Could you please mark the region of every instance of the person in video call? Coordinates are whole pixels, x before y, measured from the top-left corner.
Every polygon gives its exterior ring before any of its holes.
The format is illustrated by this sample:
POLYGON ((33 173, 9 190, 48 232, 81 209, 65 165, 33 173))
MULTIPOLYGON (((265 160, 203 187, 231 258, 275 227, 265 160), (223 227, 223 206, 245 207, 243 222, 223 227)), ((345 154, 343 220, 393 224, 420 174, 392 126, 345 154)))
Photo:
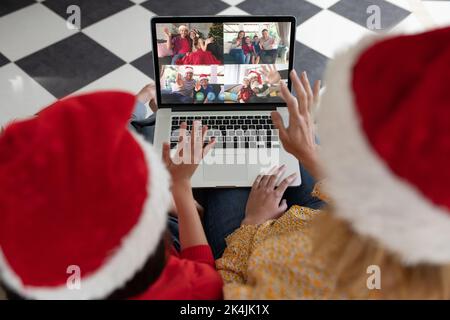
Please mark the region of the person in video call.
POLYGON ((254 91, 250 88, 250 80, 249 76, 244 76, 243 81, 243 85, 242 83, 241 88, 238 94, 238 101, 241 103, 246 103, 255 95, 254 91))
POLYGON ((243 42, 244 44, 245 33, 242 29, 240 32, 239 30, 237 37, 232 40, 231 48, 229 54, 233 57, 237 64, 245 64, 245 56, 242 48, 243 42))
POLYGON ((275 38, 269 36, 269 32, 267 29, 263 29, 262 32, 262 36, 259 40, 259 43, 261 51, 260 54, 261 58, 261 62, 264 64, 271 64, 275 63, 276 59, 277 47, 277 42, 275 38))
POLYGON ((213 102, 209 99, 214 100, 215 96, 213 87, 209 84, 209 80, 207 75, 205 74, 201 74, 194 88, 194 102, 197 103, 206 103, 213 102))
POLYGON ((254 48, 255 52, 255 64, 259 64, 260 58, 260 53, 261 49, 259 43, 259 39, 258 35, 255 34, 253 38, 252 44, 254 48))
POLYGON ((214 42, 214 38, 210 37, 205 40, 201 37, 197 29, 192 29, 189 34, 192 45, 190 52, 186 54, 183 58, 177 60, 176 64, 181 65, 187 64, 196 65, 218 65, 223 63, 213 55, 211 51, 207 50, 208 45, 214 42))
POLYGON ((171 64, 175 65, 177 60, 185 56, 189 52, 191 51, 191 42, 188 37, 189 29, 184 25, 178 26, 179 35, 173 36, 167 26, 163 30, 167 38, 167 47, 169 50, 172 49, 173 53, 171 64))
MULTIPOLYGON (((163 157, 128 125, 130 120, 142 120, 146 113, 141 111, 154 95, 154 86, 147 86, 135 96, 129 93, 109 91, 74 96, 58 101, 39 112, 37 116, 12 123, 0 134, 0 248, 0 285, 11 299, 218 299, 222 296, 222 281, 214 266, 214 259, 206 238, 192 192, 190 181, 200 159, 213 147, 213 140, 205 147, 200 143, 200 153, 194 153, 192 144, 184 145, 184 152, 191 152, 198 160, 187 163, 170 159, 168 143, 163 148, 163 157), (177 217, 175 225, 168 223, 169 211, 177 217), (102 119, 104 126, 99 134, 98 119, 102 119), (34 137, 30 142, 29 133, 34 137)), ((186 132, 186 123, 181 124, 180 141, 185 142, 188 136, 193 142, 199 136, 202 142, 208 128, 195 120, 191 134, 186 132)))
POLYGON ((248 73, 248 77, 250 82, 250 87, 254 94, 250 97, 249 102, 257 102, 266 100, 269 96, 270 98, 273 91, 279 91, 279 84, 281 79, 279 73, 276 69, 275 65, 261 65, 260 72, 252 70, 248 73), (262 76, 262 75, 264 75, 264 81, 262 76))
POLYGON ((246 36, 244 39, 244 44, 243 42, 242 48, 245 58, 245 63, 248 64, 255 64, 256 58, 256 54, 255 49, 249 36, 246 36))
MULTIPOLYGON (((284 149, 296 157, 317 182, 312 193, 330 203, 321 210, 314 210, 301 199, 286 212, 287 206, 282 202, 284 186, 275 187, 281 168, 266 176, 258 176, 250 192, 241 226, 226 238, 227 247, 222 257, 215 263, 225 282, 224 299, 450 299, 450 176, 449 111, 450 99, 446 80, 450 72, 450 27, 418 34, 386 38, 371 37, 336 56, 326 72, 327 89, 323 95, 317 121, 319 125, 320 147, 316 142, 314 112, 319 103, 319 81, 312 88, 305 72, 299 77, 294 70, 290 76, 296 95, 291 94, 285 84, 281 83, 282 96, 288 107, 289 122, 285 125, 277 111, 271 114, 284 149), (411 109, 415 120, 411 121, 411 109)), ((235 219, 230 214, 241 210, 218 207, 212 218, 218 219, 226 214, 227 221, 235 219)), ((229 196, 236 198, 238 190, 229 196)))
POLYGON ((175 82, 170 90, 163 90, 161 94, 162 94, 162 99, 168 103, 192 103, 193 99, 193 92, 196 82, 193 76, 193 68, 190 66, 185 66, 183 71, 184 73, 182 75, 179 71, 176 76, 175 82))

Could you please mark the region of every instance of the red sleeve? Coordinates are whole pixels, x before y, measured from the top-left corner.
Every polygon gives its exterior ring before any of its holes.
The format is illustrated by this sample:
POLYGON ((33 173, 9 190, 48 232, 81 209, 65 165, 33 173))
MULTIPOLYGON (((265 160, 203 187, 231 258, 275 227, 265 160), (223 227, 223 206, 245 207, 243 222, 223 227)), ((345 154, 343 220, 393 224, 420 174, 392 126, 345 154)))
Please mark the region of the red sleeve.
POLYGON ((180 258, 194 261, 207 264, 212 266, 215 267, 215 261, 213 256, 212 251, 209 245, 197 245, 199 246, 194 246, 183 249, 180 253, 180 258))

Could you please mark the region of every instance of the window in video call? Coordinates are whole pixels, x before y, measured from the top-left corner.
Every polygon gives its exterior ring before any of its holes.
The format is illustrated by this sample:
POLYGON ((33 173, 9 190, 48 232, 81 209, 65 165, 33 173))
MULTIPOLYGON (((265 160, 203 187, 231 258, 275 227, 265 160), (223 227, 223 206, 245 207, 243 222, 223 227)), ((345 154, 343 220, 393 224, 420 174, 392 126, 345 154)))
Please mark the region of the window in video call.
POLYGON ((280 94, 280 80, 287 82, 289 65, 290 22, 228 22, 226 23, 156 23, 156 29, 158 56, 158 67, 160 71, 161 91, 161 103, 166 104, 249 103, 273 103, 282 102, 280 94))

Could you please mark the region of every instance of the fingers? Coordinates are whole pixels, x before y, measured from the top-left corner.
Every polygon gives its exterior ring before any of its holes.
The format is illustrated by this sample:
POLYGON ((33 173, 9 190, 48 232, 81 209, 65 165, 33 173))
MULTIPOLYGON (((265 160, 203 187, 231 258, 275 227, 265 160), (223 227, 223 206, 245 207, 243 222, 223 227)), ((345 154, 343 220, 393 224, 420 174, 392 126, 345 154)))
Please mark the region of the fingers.
POLYGON ((200 121, 194 121, 191 133, 191 140, 190 147, 193 163, 196 164, 200 163, 200 162, 203 157, 203 129, 200 121))
MULTIPOLYGON (((278 209, 279 215, 282 215, 288 208, 287 202, 286 199, 283 199, 280 204, 278 209)), ((276 217, 277 218, 280 216, 276 217)))
POLYGON ((313 92, 313 102, 316 106, 318 104, 320 96, 321 80, 317 80, 314 85, 313 92))
POLYGON ((294 182, 297 175, 297 173, 294 173, 285 178, 279 185, 276 190, 279 197, 283 197, 282 196, 288 187, 294 182))
POLYGON ((170 155, 170 145, 167 143, 163 143, 163 148, 162 152, 163 160, 167 167, 169 167, 172 163, 172 161, 170 155))
POLYGON ((287 86, 284 82, 285 81, 281 81, 280 84, 280 88, 281 96, 286 103, 288 108, 289 114, 292 116, 297 116, 299 115, 298 104, 297 100, 290 92, 287 86))
POLYGON ((214 146, 216 142, 215 137, 212 137, 210 141, 205 147, 203 150, 203 157, 205 157, 210 151, 214 146))
POLYGON ((306 71, 302 72, 301 81, 305 89, 307 96, 307 106, 306 108, 309 114, 311 114, 312 109, 314 102, 313 90, 311 88, 310 84, 306 71))
POLYGON ((275 126, 275 128, 279 130, 279 136, 282 141, 284 141, 288 138, 288 134, 286 129, 284 126, 281 115, 276 111, 273 111, 271 114, 272 120, 275 126))
POLYGON ((261 71, 266 77, 267 75, 269 72, 269 71, 266 66, 267 65, 262 65, 261 67, 261 71))
POLYGON ((252 189, 256 189, 259 188, 260 183, 263 176, 261 174, 257 176, 252 186, 252 189))
POLYGON ((275 172, 271 175, 268 181, 267 186, 270 190, 275 189, 276 184, 279 177, 283 175, 286 169, 286 167, 287 166, 283 165, 279 167, 278 167, 275 172))
POLYGON ((292 70, 290 77, 295 91, 297 96, 298 109, 301 114, 306 114, 307 110, 308 100, 306 91, 304 87, 295 70, 292 70))

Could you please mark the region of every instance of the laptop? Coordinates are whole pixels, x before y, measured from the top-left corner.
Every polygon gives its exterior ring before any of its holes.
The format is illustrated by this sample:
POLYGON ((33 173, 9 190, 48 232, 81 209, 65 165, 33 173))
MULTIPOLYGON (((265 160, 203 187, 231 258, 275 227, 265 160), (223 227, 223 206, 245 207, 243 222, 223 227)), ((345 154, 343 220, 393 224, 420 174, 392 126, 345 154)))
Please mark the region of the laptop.
POLYGON ((288 108, 280 96, 280 81, 284 81, 290 90, 291 85, 288 75, 293 66, 296 21, 294 16, 229 16, 187 17, 152 17, 151 28, 157 100, 159 108, 156 118, 154 145, 161 154, 163 142, 170 142, 172 156, 176 152, 181 123, 186 122, 188 131, 192 130, 194 121, 198 120, 208 127, 204 143, 215 137, 216 142, 214 147, 203 159, 191 180, 193 188, 220 187, 251 187, 258 174, 268 172, 277 165, 286 165, 285 176, 296 172, 298 177, 292 186, 301 185, 298 160, 284 150, 270 116, 272 111, 279 111, 286 126, 288 122, 288 108))

